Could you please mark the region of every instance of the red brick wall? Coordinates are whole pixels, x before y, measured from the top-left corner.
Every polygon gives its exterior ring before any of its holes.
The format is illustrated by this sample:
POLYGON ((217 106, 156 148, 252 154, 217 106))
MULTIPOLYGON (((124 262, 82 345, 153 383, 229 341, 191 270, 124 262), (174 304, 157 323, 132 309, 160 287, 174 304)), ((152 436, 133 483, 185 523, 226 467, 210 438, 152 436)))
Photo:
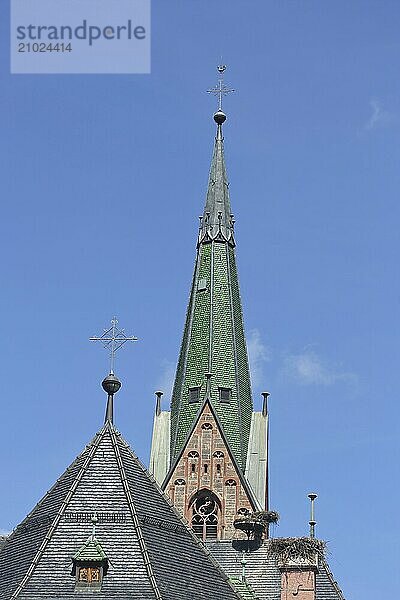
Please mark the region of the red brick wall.
POLYGON ((282 571, 281 586, 281 600, 315 600, 315 570, 299 570, 293 569, 293 570, 282 571))
POLYGON ((166 492, 182 516, 190 523, 192 518, 192 507, 191 502, 199 490, 209 490, 214 493, 219 502, 218 527, 218 539, 229 539, 240 537, 233 527, 233 521, 239 509, 253 510, 250 500, 244 490, 210 408, 207 403, 181 457, 166 487, 166 492), (198 457, 191 456, 191 453, 197 453, 198 457))

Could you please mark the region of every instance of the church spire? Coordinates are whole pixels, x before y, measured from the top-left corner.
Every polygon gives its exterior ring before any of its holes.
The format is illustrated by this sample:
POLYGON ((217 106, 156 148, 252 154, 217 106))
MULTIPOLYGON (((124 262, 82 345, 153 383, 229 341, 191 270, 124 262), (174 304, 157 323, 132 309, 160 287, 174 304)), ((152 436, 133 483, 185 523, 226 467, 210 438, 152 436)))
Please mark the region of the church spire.
POLYGON ((219 109, 214 115, 214 119, 217 124, 217 131, 210 171, 206 202, 203 215, 201 219, 198 243, 208 242, 212 240, 225 241, 234 246, 234 220, 231 211, 229 193, 229 186, 226 173, 224 154, 224 140, 222 130, 222 126, 226 119, 226 114, 219 109))
POLYGON ((217 127, 214 149, 210 172, 206 202, 203 215, 201 219, 198 244, 212 240, 226 241, 234 245, 233 231, 234 223, 233 216, 231 212, 229 194, 229 185, 227 179, 224 155, 224 141, 222 129, 223 124, 226 120, 226 115, 222 109, 222 100, 223 96, 234 91, 225 85, 223 79, 223 75, 226 69, 225 65, 218 66, 219 80, 216 87, 207 91, 218 96, 218 109, 214 116, 217 127))
POLYGON ((222 110, 222 97, 231 91, 223 82, 222 77, 226 67, 221 65, 218 69, 220 76, 218 85, 208 92, 218 95, 218 109, 214 116, 217 127, 204 211, 200 224, 195 269, 185 327, 177 369, 171 404, 171 465, 181 452, 198 414, 199 409, 206 399, 211 402, 239 468, 245 470, 252 414, 252 404, 248 360, 244 332, 240 294, 236 266, 234 232, 224 154, 224 140, 222 128, 227 116, 222 110), (213 374, 206 382, 205 373, 213 374))

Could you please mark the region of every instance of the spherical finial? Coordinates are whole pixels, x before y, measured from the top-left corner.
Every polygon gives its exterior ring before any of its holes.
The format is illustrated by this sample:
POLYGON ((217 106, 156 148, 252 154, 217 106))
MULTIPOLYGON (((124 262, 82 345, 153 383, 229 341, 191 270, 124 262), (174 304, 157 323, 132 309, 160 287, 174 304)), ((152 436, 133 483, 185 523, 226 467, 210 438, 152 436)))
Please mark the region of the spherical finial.
POLYGON ((213 117, 215 122, 219 125, 222 125, 226 120, 226 115, 222 110, 218 110, 214 115, 213 117))
POLYGON ((109 395, 113 395, 118 392, 121 387, 121 383, 117 377, 112 373, 110 373, 102 382, 102 386, 105 392, 109 395))
POLYGON ((217 69, 220 74, 224 73, 227 67, 227 66, 222 64, 217 66, 217 69))

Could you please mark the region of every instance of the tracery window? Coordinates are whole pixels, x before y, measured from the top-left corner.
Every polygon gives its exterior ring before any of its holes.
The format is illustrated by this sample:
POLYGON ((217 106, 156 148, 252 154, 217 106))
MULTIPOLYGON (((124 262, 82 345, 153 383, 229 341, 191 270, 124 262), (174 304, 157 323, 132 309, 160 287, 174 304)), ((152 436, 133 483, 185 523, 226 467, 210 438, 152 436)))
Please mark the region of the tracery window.
POLYGON ((202 425, 202 429, 205 430, 209 431, 212 430, 212 426, 211 424, 206 422, 202 425))
POLYGON ((199 457, 199 453, 196 451, 191 451, 188 453, 188 457, 191 458, 197 458, 199 457))
POLYGON ((212 493, 207 490, 200 491, 192 504, 192 516, 191 523, 194 534, 203 541, 207 539, 216 539, 218 536, 218 523, 220 511, 218 500, 212 493))
POLYGON ((245 516, 249 514, 250 514, 250 512, 248 508, 242 507, 238 509, 237 514, 245 516))
POLYGON ((220 459, 224 458, 224 453, 221 451, 217 451, 213 453, 213 458, 217 458, 220 459))
POLYGON ((227 481, 226 479, 225 485, 229 487, 233 487, 237 485, 236 481, 233 479, 228 479, 227 481))
POLYGON ((181 486, 186 484, 185 480, 183 478, 179 478, 175 480, 174 485, 177 486, 181 486))

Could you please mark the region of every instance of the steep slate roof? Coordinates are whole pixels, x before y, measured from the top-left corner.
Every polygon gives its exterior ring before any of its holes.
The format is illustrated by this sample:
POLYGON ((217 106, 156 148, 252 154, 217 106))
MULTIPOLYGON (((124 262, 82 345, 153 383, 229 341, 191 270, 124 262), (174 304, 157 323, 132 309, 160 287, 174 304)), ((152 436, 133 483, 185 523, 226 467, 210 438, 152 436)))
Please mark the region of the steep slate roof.
MULTIPOLYGON (((261 546, 246 553, 246 580, 257 600, 281 600, 281 575, 275 559, 268 551, 269 542, 265 541, 261 546)), ((224 541, 207 542, 207 547, 226 573, 233 579, 240 579, 242 568, 241 562, 242 556, 242 550, 246 548, 247 542, 224 541)), ((325 560, 319 558, 319 565, 316 577, 316 600, 344 600, 342 593, 334 579, 325 560)))
POLYGON ((230 447, 240 468, 245 470, 252 412, 252 402, 249 369, 235 256, 233 226, 224 156, 224 143, 221 124, 218 124, 210 173, 206 203, 199 232, 196 261, 189 303, 171 403, 171 463, 175 460, 182 448, 198 412, 198 403, 189 403, 189 387, 201 386, 200 401, 206 397, 205 373, 211 373, 211 401, 218 415, 230 447), (219 401, 219 386, 232 389, 230 402, 224 403, 219 401))
MULTIPOLYGON (((75 579, 71 574, 72 558, 88 539, 92 529, 91 516, 97 513, 96 537, 109 561, 109 568, 97 597, 122 600, 184 600, 217 598, 223 600, 237 600, 238 596, 224 574, 210 557, 202 545, 187 528, 113 425, 108 421, 101 430, 20 525, 16 528, 0 551, 0 599, 43 600, 74 600, 75 579)), ((79 591, 79 598, 93 598, 93 593, 79 591)))

